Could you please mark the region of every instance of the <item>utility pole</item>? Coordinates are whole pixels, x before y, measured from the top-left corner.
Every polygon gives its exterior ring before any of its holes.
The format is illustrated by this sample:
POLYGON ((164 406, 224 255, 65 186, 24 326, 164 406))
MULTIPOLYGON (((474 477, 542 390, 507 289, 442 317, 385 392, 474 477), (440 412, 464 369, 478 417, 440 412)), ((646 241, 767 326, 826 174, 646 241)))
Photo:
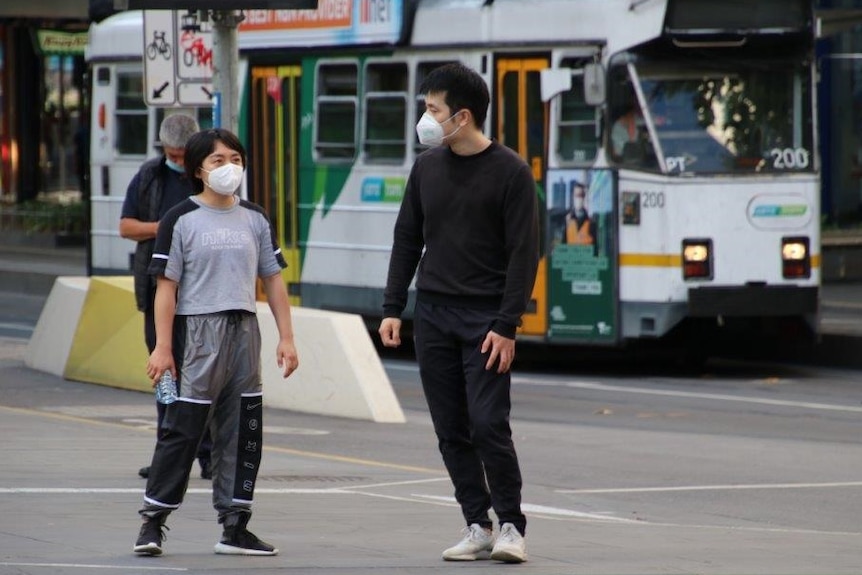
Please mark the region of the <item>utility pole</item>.
POLYGON ((239 103, 238 66, 238 25, 244 18, 242 11, 228 10, 213 10, 211 16, 213 27, 213 79, 214 102, 213 119, 215 126, 227 129, 234 133, 238 132, 239 103))

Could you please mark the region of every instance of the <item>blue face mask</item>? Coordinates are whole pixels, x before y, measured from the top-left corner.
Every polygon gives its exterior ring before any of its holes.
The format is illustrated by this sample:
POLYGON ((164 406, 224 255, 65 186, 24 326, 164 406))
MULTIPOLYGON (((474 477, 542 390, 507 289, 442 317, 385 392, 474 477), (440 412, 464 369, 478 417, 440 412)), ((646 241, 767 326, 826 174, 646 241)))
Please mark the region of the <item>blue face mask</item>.
POLYGON ((185 173, 185 167, 178 164, 167 158, 166 157, 165 163, 168 168, 178 173, 185 173))

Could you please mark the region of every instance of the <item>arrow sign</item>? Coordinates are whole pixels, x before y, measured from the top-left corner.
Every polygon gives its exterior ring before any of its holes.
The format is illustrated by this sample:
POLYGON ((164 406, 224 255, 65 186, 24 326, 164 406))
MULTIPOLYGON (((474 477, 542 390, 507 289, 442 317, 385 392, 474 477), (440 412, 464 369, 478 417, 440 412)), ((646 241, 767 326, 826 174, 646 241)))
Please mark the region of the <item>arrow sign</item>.
POLYGON ((176 29, 173 12, 168 10, 144 10, 144 17, 143 52, 145 88, 144 92, 146 104, 153 106, 173 106, 176 102, 176 74, 175 59, 177 51, 176 29))
POLYGON ((153 99, 159 99, 164 91, 164 90, 168 88, 170 84, 169 82, 165 81, 158 89, 154 89, 153 92, 153 99))

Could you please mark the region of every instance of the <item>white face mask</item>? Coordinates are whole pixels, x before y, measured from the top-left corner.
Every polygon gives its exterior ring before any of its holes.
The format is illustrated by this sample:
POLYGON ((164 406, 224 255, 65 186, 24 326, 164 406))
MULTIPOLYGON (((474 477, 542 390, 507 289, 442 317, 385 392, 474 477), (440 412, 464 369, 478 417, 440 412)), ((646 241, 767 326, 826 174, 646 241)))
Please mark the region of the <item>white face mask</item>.
POLYGON ((243 167, 234 163, 229 163, 210 171, 200 168, 209 174, 208 185, 212 190, 220 194, 228 196, 233 195, 240 185, 242 181, 244 173, 243 167))
MULTIPOLYGON (((418 123, 416 127, 417 134, 419 138, 420 143, 424 145, 435 146, 441 145, 446 138, 450 137, 459 131, 461 127, 460 125, 451 133, 445 136, 442 123, 438 122, 431 116, 429 112, 425 112, 418 123)), ((457 112, 451 116, 444 123, 449 121, 457 115, 457 112)))

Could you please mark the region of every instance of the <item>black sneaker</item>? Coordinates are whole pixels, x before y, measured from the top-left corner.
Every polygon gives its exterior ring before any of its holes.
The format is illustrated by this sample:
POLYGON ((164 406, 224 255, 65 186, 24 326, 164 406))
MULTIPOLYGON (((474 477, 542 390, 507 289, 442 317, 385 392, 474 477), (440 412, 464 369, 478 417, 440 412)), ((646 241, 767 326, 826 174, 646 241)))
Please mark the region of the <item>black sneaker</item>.
POLYGON ((150 466, 146 466, 139 469, 138 474, 141 478, 148 478, 150 470, 150 466))
POLYGON ((227 527, 225 528, 220 542, 215 545, 214 550, 216 554, 237 555, 273 556, 278 554, 278 550, 271 545, 261 540, 255 535, 249 531, 242 524, 234 527, 227 527))
POLYGON ((170 530, 164 523, 165 517, 162 516, 153 518, 145 517, 136 543, 133 549, 134 552, 142 555, 157 556, 162 554, 161 542, 166 538, 163 530, 170 530))
POLYGON ((201 470, 200 473, 200 477, 203 479, 208 480, 212 479, 213 475, 211 465, 211 460, 200 460, 199 462, 201 470))

